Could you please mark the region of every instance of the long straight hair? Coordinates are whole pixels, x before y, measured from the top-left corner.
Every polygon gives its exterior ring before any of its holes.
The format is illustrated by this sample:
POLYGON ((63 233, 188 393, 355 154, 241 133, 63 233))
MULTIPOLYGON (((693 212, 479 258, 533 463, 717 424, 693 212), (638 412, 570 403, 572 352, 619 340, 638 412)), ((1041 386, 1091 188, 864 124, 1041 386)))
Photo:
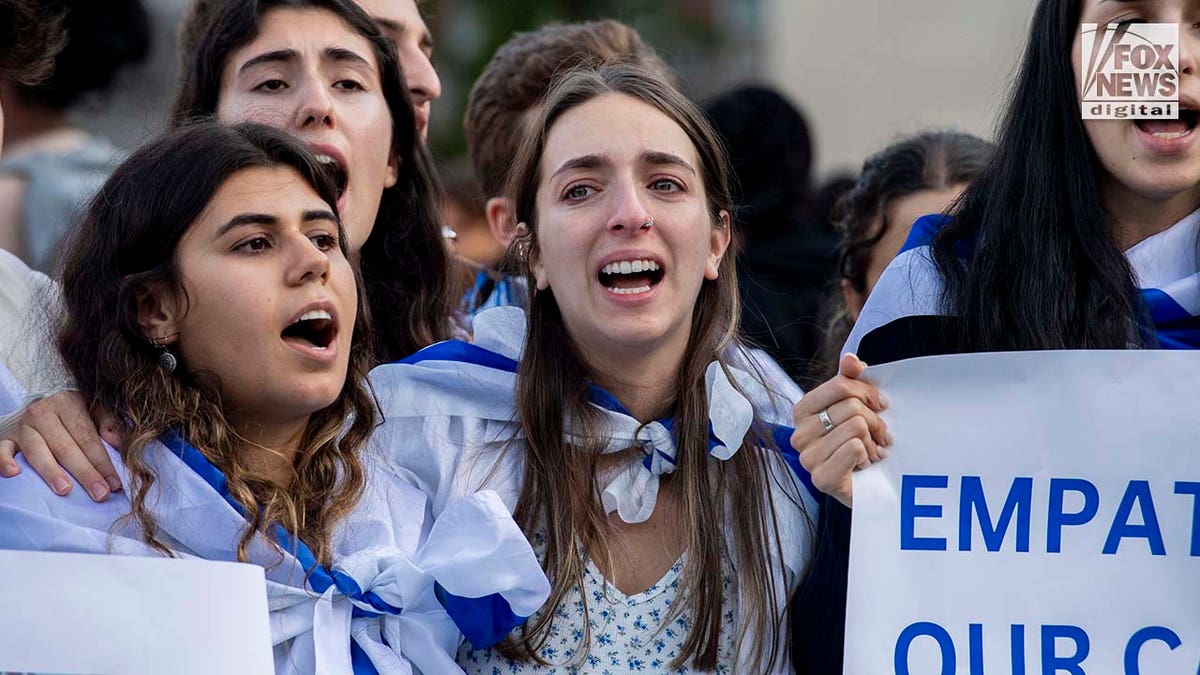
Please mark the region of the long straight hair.
POLYGON ((337 185, 301 143, 279 129, 251 124, 230 127, 208 122, 175 130, 143 147, 118 167, 92 201, 88 213, 69 246, 62 285, 66 315, 58 336, 59 350, 84 398, 95 408, 115 411, 125 420, 128 439, 121 455, 131 474, 131 512, 149 545, 169 555, 145 501, 156 478, 146 458, 147 449, 167 432, 178 432, 226 475, 228 491, 249 521, 237 548, 241 561, 252 538, 279 523, 309 545, 320 562, 329 562, 331 527, 355 505, 364 487, 364 470, 357 454, 375 423, 374 403, 364 384, 370 358, 365 340, 369 332, 368 315, 360 292, 347 378, 336 402, 311 416, 302 436, 290 486, 280 487, 251 475, 247 444, 240 439, 223 412, 218 381, 182 369, 170 373, 159 365, 158 350, 144 337, 138 323, 137 298, 140 290, 155 284, 183 291, 175 254, 177 245, 220 187, 235 172, 255 166, 292 168, 332 209, 337 199, 337 185))
POLYGON ((1131 264, 1117 245, 1100 186, 1100 165, 1083 124, 1070 52, 1080 21, 1081 0, 1042 0, 1034 13, 1028 43, 1002 126, 994 159, 962 196, 957 213, 933 241, 933 258, 945 281, 944 304, 960 320, 956 342, 961 351, 990 351, 1079 348, 1094 349, 1122 349, 1138 342, 1136 323, 1139 311, 1131 264), (960 257, 964 242, 975 242, 968 260, 960 257))
POLYGON ((414 113, 393 44, 380 33, 373 20, 351 0, 223 0, 218 7, 204 2, 195 6, 180 31, 193 47, 184 57, 180 88, 173 105, 171 120, 173 126, 215 115, 221 95, 221 76, 231 54, 259 36, 262 16, 273 9, 322 9, 339 18, 370 43, 379 69, 381 90, 392 117, 391 154, 397 160, 398 178, 394 186, 384 189, 374 227, 359 253, 368 304, 377 320, 373 341, 378 362, 394 361, 451 335, 450 260, 439 222, 440 187, 431 159, 417 132, 414 113))
MULTIPOLYGON (((780 631, 783 609, 776 601, 776 577, 768 561, 781 553, 775 505, 768 486, 774 480, 769 443, 751 431, 734 457, 722 462, 710 462, 707 445, 709 417, 704 371, 715 360, 727 368, 727 354, 740 347, 737 336, 739 310, 734 242, 721 260, 718 280, 704 280, 695 305, 686 353, 674 383, 674 432, 678 461, 671 485, 682 495, 687 556, 680 591, 671 611, 692 610, 695 621, 672 668, 690 662, 703 671, 715 668, 722 620, 722 562, 728 540, 738 578, 739 607, 747 620, 739 629, 738 644, 749 634, 763 669, 781 654, 780 631)), ((597 470, 606 440, 598 410, 589 402, 588 387, 594 376, 583 353, 571 339, 552 291, 538 291, 531 274, 528 279, 532 295, 526 346, 517 374, 517 407, 527 444, 523 482, 514 516, 529 536, 544 531, 546 546, 543 563, 553 589, 545 611, 503 648, 511 656, 532 660, 551 631, 555 612, 572 588, 582 590, 583 571, 588 559, 611 559, 613 529, 600 503, 597 470), (571 444, 564 439, 565 421, 571 420, 571 444)), ((538 249, 537 191, 540 181, 540 161, 550 129, 564 113, 608 92, 625 94, 649 104, 679 124, 697 149, 713 227, 723 227, 718 213, 732 211, 729 164, 714 130, 694 104, 649 71, 639 66, 610 62, 596 69, 586 68, 568 72, 554 85, 520 149, 508 184, 517 219, 528 224, 528 235, 515 244, 534 254, 538 249)))

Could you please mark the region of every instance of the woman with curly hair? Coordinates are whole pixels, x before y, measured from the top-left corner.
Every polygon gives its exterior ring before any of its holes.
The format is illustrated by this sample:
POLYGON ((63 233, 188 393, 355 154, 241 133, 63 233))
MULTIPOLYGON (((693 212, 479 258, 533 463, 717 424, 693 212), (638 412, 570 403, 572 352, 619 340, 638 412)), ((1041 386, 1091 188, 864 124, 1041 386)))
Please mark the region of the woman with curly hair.
MULTIPOLYGON (((0 484, 0 548, 187 557, 255 563, 266 567, 277 672, 405 672, 409 661, 423 672, 446 672, 463 631, 479 645, 490 635, 502 636, 544 600, 547 586, 531 549, 494 493, 475 493, 455 502, 444 514, 450 525, 427 523, 422 495, 362 452, 377 418, 366 384, 368 317, 336 210, 336 177, 292 137, 268 126, 203 123, 173 132, 137 151, 103 186, 71 246, 64 278, 65 317, 58 335, 59 352, 86 400, 119 412, 127 440, 122 449, 107 451, 127 490, 100 505, 81 494, 49 501, 32 471, 0 484)), ((6 403, 19 398, 18 387, 0 371, 6 403)))

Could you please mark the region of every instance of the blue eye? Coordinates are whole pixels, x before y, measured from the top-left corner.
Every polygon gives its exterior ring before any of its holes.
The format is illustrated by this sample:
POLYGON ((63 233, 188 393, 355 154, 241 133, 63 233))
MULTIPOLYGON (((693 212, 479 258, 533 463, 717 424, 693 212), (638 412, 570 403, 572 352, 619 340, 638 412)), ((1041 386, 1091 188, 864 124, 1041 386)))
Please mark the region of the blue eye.
POLYGON ((679 192, 683 191, 683 187, 677 180, 665 178, 655 179, 651 184, 651 189, 661 192, 679 192))
POLYGON ((586 198, 592 194, 595 190, 591 186, 585 185, 576 185, 568 188, 564 193, 564 197, 570 201, 578 201, 586 198))

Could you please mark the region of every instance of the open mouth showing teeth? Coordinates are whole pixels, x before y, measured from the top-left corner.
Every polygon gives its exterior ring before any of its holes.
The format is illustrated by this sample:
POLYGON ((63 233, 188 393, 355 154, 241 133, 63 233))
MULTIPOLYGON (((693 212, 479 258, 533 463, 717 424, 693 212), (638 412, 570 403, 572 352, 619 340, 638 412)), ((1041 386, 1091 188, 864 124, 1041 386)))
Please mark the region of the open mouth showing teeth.
POLYGON ((602 267, 598 275, 599 281, 608 291, 620 295, 634 294, 647 292, 663 280, 664 273, 658 262, 651 260, 642 259, 611 262, 602 267))
POLYGON ((1179 114, 1179 118, 1174 120, 1137 120, 1136 124, 1143 132, 1158 138, 1170 140, 1184 137, 1188 135, 1195 129, 1200 118, 1200 112, 1191 109, 1181 108, 1179 114))
POLYGON ((336 326, 330 314, 323 310, 313 310, 306 313, 282 331, 282 336, 285 341, 295 341, 305 346, 309 346, 319 349, 326 349, 335 340, 337 332, 336 326))
POLYGON ((318 154, 314 157, 324 168, 331 177, 337 187, 339 199, 344 194, 348 184, 348 174, 344 167, 332 156, 325 154, 318 154))

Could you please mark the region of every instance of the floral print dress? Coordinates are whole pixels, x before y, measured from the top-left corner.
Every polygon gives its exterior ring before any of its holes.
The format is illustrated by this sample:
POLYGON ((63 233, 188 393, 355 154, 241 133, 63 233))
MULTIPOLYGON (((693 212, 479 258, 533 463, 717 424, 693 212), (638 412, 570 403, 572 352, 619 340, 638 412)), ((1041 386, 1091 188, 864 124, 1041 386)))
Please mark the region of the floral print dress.
MULTIPOLYGON (((538 655, 550 665, 511 661, 494 649, 475 650, 465 641, 458 654, 457 662, 467 674, 497 675, 580 673, 615 675, 630 673, 698 673, 689 663, 677 668, 670 668, 671 661, 681 652, 692 625, 691 612, 686 610, 671 618, 671 609, 679 594, 684 561, 682 556, 660 580, 643 592, 627 596, 610 584, 591 559, 586 563, 583 579, 583 592, 587 594, 586 610, 578 588, 571 591, 556 609, 549 636, 538 655), (588 634, 584 626, 590 627, 590 643, 582 644, 588 634)), ((737 655, 734 641, 738 628, 737 579, 723 561, 722 602, 723 619, 719 639, 717 673, 733 673, 737 655)))

